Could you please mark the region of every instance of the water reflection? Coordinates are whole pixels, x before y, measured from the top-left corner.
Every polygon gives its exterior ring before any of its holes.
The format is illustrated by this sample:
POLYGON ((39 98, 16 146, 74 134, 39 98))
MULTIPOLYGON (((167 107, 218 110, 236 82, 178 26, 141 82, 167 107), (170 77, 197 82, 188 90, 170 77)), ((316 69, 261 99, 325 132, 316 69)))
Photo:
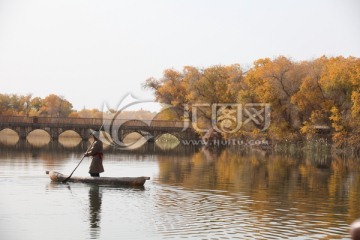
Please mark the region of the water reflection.
POLYGON ((9 129, 5 129, 1 131, 0 132, 0 144, 7 146, 15 145, 19 140, 19 137, 15 131, 9 129))
MULTIPOLYGON (((258 150, 246 152, 233 149, 228 149, 221 151, 211 151, 207 149, 202 149, 190 158, 172 159, 165 157, 159 156, 159 180, 162 184, 170 186, 180 186, 190 192, 197 191, 203 191, 204 201, 209 202, 207 193, 209 189, 222 196, 220 202, 212 202, 213 212, 225 210, 230 218, 222 217, 226 224, 232 224, 233 218, 228 209, 234 207, 232 202, 238 202, 237 206, 241 206, 251 213, 251 217, 257 218, 265 229, 273 228, 279 230, 278 226, 282 225, 287 232, 282 232, 282 237, 291 237, 293 225, 296 225, 298 230, 305 232, 310 229, 314 232, 332 238, 338 231, 347 231, 348 224, 358 217, 360 213, 360 159, 352 158, 343 159, 326 154, 310 155, 305 154, 285 155, 269 154, 264 151, 258 150), (340 226, 338 222, 344 221, 340 226)), ((199 205, 196 210, 192 202, 187 209, 198 212, 197 216, 208 215, 208 209, 201 213, 203 206, 199 205)), ((163 196, 164 205, 173 205, 172 200, 163 196)), ((185 218, 181 224, 190 220, 185 218)), ((237 210, 235 208, 232 214, 236 214, 237 210)), ((269 231, 276 236, 275 232, 269 231)), ((184 192, 179 194, 184 196, 184 192)))
POLYGON ((158 141, 158 140, 155 142, 157 146, 158 147, 163 150, 167 151, 175 149, 179 146, 179 141, 175 142, 163 141, 158 141))
POLYGON ((49 134, 48 134, 43 130, 37 129, 31 132, 27 135, 26 139, 32 146, 37 147, 42 147, 47 146, 50 142, 51 140, 49 134))
MULTIPOLYGON (((20 206, 39 202, 52 214, 24 209, 17 216, 24 216, 23 211, 30 211, 28 215, 47 223, 49 216, 61 223, 71 215, 73 219, 70 225, 69 230, 76 224, 82 226, 75 230, 81 239, 139 238, 158 239, 187 237, 193 239, 230 238, 251 239, 333 239, 348 238, 348 227, 351 222, 360 216, 360 160, 356 158, 344 158, 332 154, 328 151, 296 151, 279 153, 257 149, 196 149, 177 147, 170 151, 165 151, 153 143, 149 143, 134 151, 123 151, 112 148, 107 149, 105 155, 106 163, 111 174, 128 174, 133 170, 135 176, 148 175, 143 172, 149 169, 151 178, 141 190, 77 184, 49 184, 49 180, 43 171, 43 165, 46 169, 70 167, 69 173, 77 162, 67 162, 78 158, 86 149, 89 143, 84 141, 72 148, 52 142, 41 148, 35 147, 26 141, 19 141, 14 146, 0 145, 0 162, 1 166, 0 183, 10 181, 12 187, 2 188, 2 206, 20 206), (45 195, 41 192, 40 184, 46 184, 49 194, 45 195)), ((3 207, 0 219, 9 226, 17 226, 17 221, 7 222, 16 211, 6 213, 3 207)), ((33 220, 25 218, 24 222, 30 226, 28 232, 35 234, 31 229, 33 220)), ((87 172, 87 166, 83 165, 83 171, 87 172)), ((65 234, 68 239, 72 234, 65 234)))
POLYGON ((82 140, 80 137, 64 137, 60 136, 58 141, 63 147, 68 148, 75 148, 81 144, 82 140))
POLYGON ((89 213, 90 231, 90 235, 91 239, 97 239, 100 234, 100 228, 101 210, 102 198, 102 194, 100 190, 100 187, 96 185, 91 185, 89 189, 89 213))
MULTIPOLYGON (((29 133, 25 141, 34 147, 41 148, 47 147, 50 144, 56 143, 60 143, 63 147, 68 148, 75 148, 80 145, 83 141, 81 137, 76 133, 72 131, 66 131, 60 134, 58 141, 52 141, 48 133, 43 130, 38 129, 29 133)), ((150 145, 155 147, 159 150, 167 151, 176 149, 179 145, 180 141, 175 137, 169 134, 165 134, 160 137, 153 143, 148 143, 148 140, 141 135, 137 133, 131 133, 123 139, 124 143, 130 146, 127 150, 139 150, 143 149, 147 147, 146 145, 150 145), (135 142, 137 144, 131 144, 135 142)), ((20 140, 18 134, 14 131, 10 129, 5 129, 0 132, 0 145, 7 146, 11 146, 16 145, 19 141, 23 141, 25 140, 20 140)), ((115 146, 109 146, 107 139, 111 138, 106 132, 102 132, 101 138, 104 143, 104 149, 108 149, 115 146)), ((181 146, 180 149, 184 149, 181 146)))
POLYGON ((53 165, 57 165, 59 160, 70 160, 74 154, 79 155, 84 152, 88 144, 85 141, 73 148, 68 148, 56 142, 51 141, 47 144, 40 147, 34 145, 28 141, 24 140, 19 140, 16 144, 10 145, 5 145, 0 143, 1 154, 0 155, 0 159, 31 159, 35 160, 42 159, 45 166, 48 166, 51 170, 53 165))
MULTIPOLYGON (((57 152, 61 155, 64 154, 64 158, 65 158, 74 153, 84 153, 87 149, 90 144, 90 141, 82 141, 78 142, 78 139, 65 138, 60 141, 50 141, 45 144, 39 144, 25 140, 19 140, 10 144, 6 144, 0 141, 0 148, 2 152, 6 152, 10 154, 23 154, 27 156, 35 155, 34 157, 39 154, 44 155, 55 155, 52 153, 57 152)), ((154 153, 162 155, 188 155, 198 150, 194 147, 185 147, 179 144, 175 148, 169 147, 165 147, 161 146, 157 143, 152 142, 148 142, 137 149, 129 150, 125 150, 117 148, 116 147, 107 145, 104 149, 105 154, 120 154, 122 153, 132 155, 141 155, 154 154, 154 153)), ((38 143, 40 142, 44 143, 44 140, 39 140, 38 143)), ((0 158, 2 157, 0 153, 0 158)))

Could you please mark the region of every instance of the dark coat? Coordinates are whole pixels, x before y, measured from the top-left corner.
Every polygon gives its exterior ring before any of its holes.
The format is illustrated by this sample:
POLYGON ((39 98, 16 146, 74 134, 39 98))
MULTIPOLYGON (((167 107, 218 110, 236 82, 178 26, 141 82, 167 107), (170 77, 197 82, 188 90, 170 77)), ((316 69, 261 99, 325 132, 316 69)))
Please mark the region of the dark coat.
POLYGON ((90 165, 89 172, 90 173, 100 173, 104 172, 103 163, 102 165, 103 153, 103 144, 100 140, 96 139, 95 138, 95 142, 94 142, 92 147, 86 154, 86 156, 92 156, 92 161, 90 165))

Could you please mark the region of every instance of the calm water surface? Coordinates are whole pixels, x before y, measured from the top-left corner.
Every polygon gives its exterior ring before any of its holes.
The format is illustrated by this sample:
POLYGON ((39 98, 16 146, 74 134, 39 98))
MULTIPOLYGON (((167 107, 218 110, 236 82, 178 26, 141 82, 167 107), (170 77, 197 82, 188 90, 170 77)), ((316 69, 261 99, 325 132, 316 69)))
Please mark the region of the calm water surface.
MULTIPOLYGON (((74 183, 62 184, 51 183, 44 171, 54 170, 67 174, 71 173, 87 147, 85 143, 81 143, 75 147, 70 144, 54 143, 32 145, 27 142, 18 142, 14 144, 0 144, 0 239, 12 240, 67 239, 212 239, 349 239, 348 226, 355 219, 360 217, 360 174, 359 159, 344 159, 331 156, 325 152, 306 152, 302 154, 270 154, 260 150, 248 152, 231 149, 214 151, 177 148, 171 151, 165 151, 153 144, 146 145, 138 151, 126 152, 110 149, 105 152, 104 168, 106 172, 101 176, 150 176, 151 180, 146 182, 144 188, 124 188, 74 183)), ((90 161, 86 158, 73 175, 86 176, 90 161)))

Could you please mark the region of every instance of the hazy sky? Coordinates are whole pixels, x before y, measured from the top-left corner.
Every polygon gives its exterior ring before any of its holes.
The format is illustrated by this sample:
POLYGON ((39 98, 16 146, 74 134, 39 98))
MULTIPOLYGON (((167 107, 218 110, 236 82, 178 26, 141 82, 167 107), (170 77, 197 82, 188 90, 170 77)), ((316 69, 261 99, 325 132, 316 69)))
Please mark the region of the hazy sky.
POLYGON ((161 77, 164 69, 173 68, 180 70, 187 65, 206 67, 211 65, 240 63, 243 67, 249 67, 255 59, 283 55, 296 60, 308 60, 322 55, 333 56, 339 55, 360 57, 360 0, 222 0, 125 0, 0 0, 0 93, 32 94, 36 96, 44 97, 51 93, 63 96, 73 104, 75 109, 90 108, 102 108, 104 101, 115 107, 126 93, 132 93, 140 99, 153 99, 152 91, 142 89, 141 84, 149 77, 161 77))

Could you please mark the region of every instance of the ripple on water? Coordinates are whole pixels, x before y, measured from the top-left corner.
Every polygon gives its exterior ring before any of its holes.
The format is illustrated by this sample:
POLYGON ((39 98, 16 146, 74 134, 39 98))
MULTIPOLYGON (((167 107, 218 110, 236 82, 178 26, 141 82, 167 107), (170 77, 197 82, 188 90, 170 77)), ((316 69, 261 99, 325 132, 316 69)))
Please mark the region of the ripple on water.
MULTIPOLYGON (((228 238, 232 239, 236 238, 243 239, 310 239, 320 239, 330 237, 340 238, 342 232, 347 232, 347 225, 334 227, 329 225, 326 221, 317 220, 309 216, 313 213, 306 214, 302 213, 298 213, 296 208, 277 208, 273 211, 261 210, 257 211, 250 207, 255 201, 239 194, 230 194, 223 191, 219 192, 213 191, 195 191, 179 187, 170 186, 166 187, 163 186, 158 188, 155 203, 161 203, 154 208, 154 223, 156 227, 156 232, 165 237, 186 237, 192 239, 224 239, 228 238)), ((281 202, 272 203, 278 206, 281 202)))
MULTIPOLYGON (((111 158, 107 158, 106 174, 112 175, 116 174, 149 175, 152 179, 146 183, 144 189, 121 188, 100 186, 96 188, 85 184, 51 184, 44 170, 55 169, 65 173, 72 171, 79 160, 79 154, 69 155, 56 155, 57 151, 44 152, 42 161, 40 155, 15 158, 7 157, 0 161, 0 229, 0 237, 14 235, 3 239, 25 239, 19 235, 32 239, 47 239, 50 233, 56 239, 244 239, 339 239, 348 237, 348 227, 346 223, 350 214, 357 215, 358 209, 350 209, 357 205, 358 193, 358 177, 352 181, 352 199, 342 191, 350 186, 348 181, 330 178, 325 181, 331 180, 340 183, 328 185, 332 188, 323 187, 321 194, 308 188, 306 178, 298 183, 301 172, 296 169, 286 169, 286 172, 296 171, 295 178, 278 178, 282 181, 273 187, 275 181, 267 181, 267 175, 257 180, 254 177, 256 173, 269 172, 269 165, 246 167, 246 161, 228 168, 229 173, 237 176, 227 179, 219 177, 223 184, 212 181, 223 171, 215 171, 216 164, 223 169, 227 163, 223 161, 204 162, 198 165, 207 175, 210 168, 216 175, 197 178, 198 172, 193 173, 188 169, 187 158, 163 157, 161 162, 166 163, 161 169, 155 157, 132 155, 115 155, 111 158), (163 179, 167 175, 180 177, 173 182, 163 179), (186 169, 175 170, 179 162, 186 164, 186 169), (185 185, 180 176, 187 176, 185 185), (237 184, 232 183, 238 180, 238 175, 240 180, 237 184), (253 174, 247 175, 248 170, 253 174)), ((88 166, 85 162, 77 169, 77 174, 87 175, 88 166)))

